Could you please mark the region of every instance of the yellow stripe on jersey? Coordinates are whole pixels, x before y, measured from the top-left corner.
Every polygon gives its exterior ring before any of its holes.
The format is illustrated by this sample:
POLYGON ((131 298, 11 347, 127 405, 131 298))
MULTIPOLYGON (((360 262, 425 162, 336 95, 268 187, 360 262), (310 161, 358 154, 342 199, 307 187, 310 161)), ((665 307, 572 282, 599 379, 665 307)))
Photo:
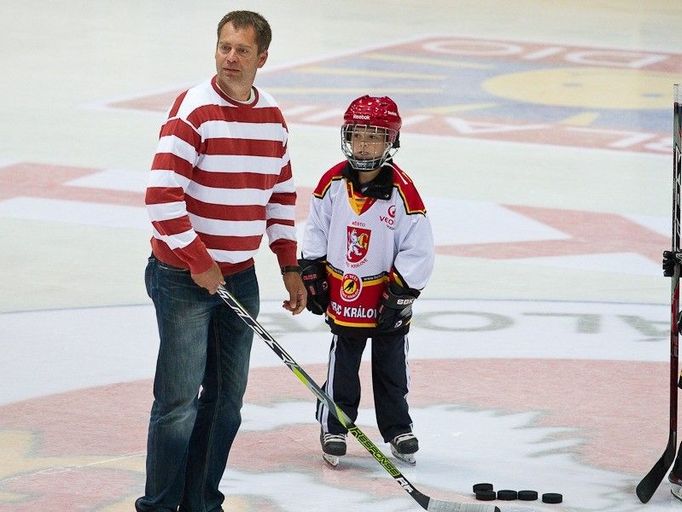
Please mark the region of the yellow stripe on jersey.
POLYGON ((367 197, 355 191, 352 182, 348 181, 347 184, 347 190, 349 203, 356 215, 360 215, 374 204, 375 199, 371 197, 367 197))
MULTIPOLYGON (((374 286, 385 283, 390 281, 389 275, 386 272, 373 276, 362 277, 360 278, 364 286, 374 286)), ((338 280, 343 280, 343 274, 337 269, 329 264, 328 263, 326 267, 329 277, 338 280)))

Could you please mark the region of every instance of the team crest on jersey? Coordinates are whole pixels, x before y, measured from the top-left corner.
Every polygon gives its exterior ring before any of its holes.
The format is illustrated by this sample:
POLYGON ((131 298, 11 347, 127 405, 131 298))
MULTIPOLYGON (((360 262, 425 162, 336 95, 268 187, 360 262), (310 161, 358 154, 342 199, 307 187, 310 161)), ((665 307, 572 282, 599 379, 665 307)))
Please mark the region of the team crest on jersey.
POLYGON ((347 261, 351 263, 358 264, 362 263, 366 257, 369 245, 371 233, 370 230, 353 226, 347 226, 347 261))
POLYGON ((341 296, 345 301, 350 302, 355 300, 359 296, 362 289, 362 283, 358 276, 351 274, 344 274, 342 282, 341 296))

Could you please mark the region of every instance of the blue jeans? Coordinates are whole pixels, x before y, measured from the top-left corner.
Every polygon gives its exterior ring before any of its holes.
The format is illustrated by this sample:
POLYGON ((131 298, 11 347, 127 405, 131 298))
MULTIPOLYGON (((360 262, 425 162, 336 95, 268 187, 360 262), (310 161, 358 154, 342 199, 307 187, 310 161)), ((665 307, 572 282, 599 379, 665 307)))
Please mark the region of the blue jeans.
MULTIPOLYGON (((188 271, 166 265, 151 256, 144 274, 147 290, 155 305, 160 341, 154 384, 154 398, 148 430, 145 495, 137 500, 135 505, 139 512, 176 511, 179 505, 182 512, 220 512, 224 496, 217 488, 225 470, 230 449, 241 423, 240 411, 247 382, 253 332, 217 295, 212 295, 194 283, 188 271)), ((259 293, 255 270, 251 268, 226 278, 226 287, 255 318, 259 310, 259 293)))

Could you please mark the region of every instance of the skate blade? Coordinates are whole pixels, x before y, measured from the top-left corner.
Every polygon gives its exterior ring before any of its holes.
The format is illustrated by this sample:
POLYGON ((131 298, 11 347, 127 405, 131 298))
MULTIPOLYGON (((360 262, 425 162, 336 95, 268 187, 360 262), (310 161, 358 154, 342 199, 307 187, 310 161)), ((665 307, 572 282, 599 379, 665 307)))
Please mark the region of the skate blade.
POLYGON ((396 451, 394 447, 392 445, 391 447, 391 451, 394 457, 400 461, 413 466, 416 465, 416 459, 414 455, 415 454, 402 454, 396 451))
POLYGON ((337 456, 326 454, 323 453, 322 457, 325 462, 330 466, 334 468, 338 466, 339 462, 339 456, 337 456))
POLYGON ((673 496, 680 500, 682 500, 682 486, 681 486, 677 484, 671 483, 671 492, 673 496))

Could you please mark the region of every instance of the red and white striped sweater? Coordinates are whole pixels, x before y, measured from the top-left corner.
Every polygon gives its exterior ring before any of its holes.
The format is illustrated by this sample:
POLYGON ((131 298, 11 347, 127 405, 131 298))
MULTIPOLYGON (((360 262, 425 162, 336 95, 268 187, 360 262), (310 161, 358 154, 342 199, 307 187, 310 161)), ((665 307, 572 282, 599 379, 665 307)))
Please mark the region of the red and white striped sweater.
POLYGON ((175 101, 161 130, 158 146, 152 165, 145 201, 153 227, 152 250, 158 259, 170 265, 189 269, 194 274, 207 271, 215 260, 225 275, 232 274, 251 266, 264 233, 268 234, 269 244, 282 266, 296 264, 296 235, 294 223, 294 208, 296 195, 287 148, 288 130, 280 109, 270 95, 254 87, 253 101, 247 104, 236 102, 221 92, 214 78, 182 93, 175 101))

